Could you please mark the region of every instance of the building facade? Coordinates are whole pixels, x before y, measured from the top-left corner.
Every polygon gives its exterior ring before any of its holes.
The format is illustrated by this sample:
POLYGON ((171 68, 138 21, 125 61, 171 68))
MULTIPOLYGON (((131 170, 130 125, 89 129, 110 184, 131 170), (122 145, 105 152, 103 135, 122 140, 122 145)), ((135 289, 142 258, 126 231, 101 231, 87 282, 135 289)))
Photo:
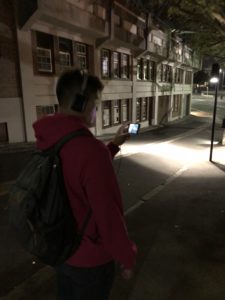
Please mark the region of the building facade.
MULTIPOLYGON (((2 111, 7 118, 0 121, 0 128, 4 129, 7 133, 2 140, 11 142, 35 140, 32 125, 35 120, 47 114, 56 112, 58 107, 55 90, 57 79, 61 72, 69 68, 78 67, 98 76, 102 81, 105 87, 103 91, 100 103, 98 104, 96 126, 90 130, 97 136, 115 132, 122 123, 127 121, 140 122, 142 128, 163 124, 185 116, 189 114, 191 101, 193 72, 200 67, 200 59, 193 51, 185 46, 178 37, 172 36, 169 30, 160 28, 157 24, 153 24, 150 15, 126 4, 121 0, 116 1, 64 0, 25 0, 17 2, 14 12, 14 18, 11 10, 11 21, 6 24, 11 31, 11 47, 15 50, 13 63, 15 94, 0 94, 0 116, 2 111)), ((6 79, 3 84, 10 84, 6 79)), ((6 1, 0 0, 1 5, 6 1)), ((0 65, 5 63, 0 60, 0 65)))

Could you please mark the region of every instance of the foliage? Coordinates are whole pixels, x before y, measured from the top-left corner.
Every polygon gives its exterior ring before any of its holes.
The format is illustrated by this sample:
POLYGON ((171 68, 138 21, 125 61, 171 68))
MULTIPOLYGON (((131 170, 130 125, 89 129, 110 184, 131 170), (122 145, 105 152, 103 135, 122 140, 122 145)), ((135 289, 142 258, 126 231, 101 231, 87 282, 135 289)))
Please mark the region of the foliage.
POLYGON ((194 83, 199 84, 204 84, 204 83, 209 81, 209 75, 205 72, 202 70, 197 72, 194 75, 194 83))

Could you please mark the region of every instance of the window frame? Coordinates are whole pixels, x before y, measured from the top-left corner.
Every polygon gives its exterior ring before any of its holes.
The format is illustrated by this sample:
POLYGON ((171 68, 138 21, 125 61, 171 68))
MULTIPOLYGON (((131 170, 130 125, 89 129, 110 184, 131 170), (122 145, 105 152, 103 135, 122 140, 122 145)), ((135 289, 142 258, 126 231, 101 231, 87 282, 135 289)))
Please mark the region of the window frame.
POLYGON ((37 71, 41 73, 45 73, 52 74, 53 72, 53 66, 52 51, 53 50, 37 46, 36 49, 37 65, 37 71), (39 66, 39 59, 40 57, 45 58, 47 57, 45 56, 39 56, 38 53, 39 50, 43 52, 45 52, 49 53, 50 64, 49 64, 51 67, 51 69, 41 69, 39 66))
POLYGON ((120 68, 120 74, 121 74, 120 78, 126 80, 128 80, 130 77, 130 70, 129 59, 129 55, 125 53, 121 53, 120 55, 121 59, 120 68), (126 61, 126 64, 124 64, 124 61, 126 61), (126 58, 126 60, 123 59, 126 58))
POLYGON ((119 79, 121 76, 121 70, 120 66, 121 62, 121 58, 120 53, 116 51, 112 51, 112 68, 111 66, 112 74, 112 78, 115 79, 119 79), (119 71, 115 72, 115 60, 117 63, 117 70, 119 71), (115 59, 115 54, 117 57, 116 61, 115 59))

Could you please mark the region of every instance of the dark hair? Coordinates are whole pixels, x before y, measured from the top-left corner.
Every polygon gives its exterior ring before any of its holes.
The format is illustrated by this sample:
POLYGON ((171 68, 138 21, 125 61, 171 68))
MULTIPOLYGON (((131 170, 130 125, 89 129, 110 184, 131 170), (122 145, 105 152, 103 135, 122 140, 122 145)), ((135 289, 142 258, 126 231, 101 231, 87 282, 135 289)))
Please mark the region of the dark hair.
MULTIPOLYGON (((80 92, 83 81, 83 73, 78 69, 74 69, 76 70, 69 70, 62 73, 57 82, 56 91, 56 93, 58 100, 60 106, 66 105, 70 101, 71 93, 73 97, 75 94, 80 92)), ((87 84, 85 91, 85 94, 96 93, 103 90, 104 86, 100 80, 97 76, 89 75, 88 73, 87 84)))

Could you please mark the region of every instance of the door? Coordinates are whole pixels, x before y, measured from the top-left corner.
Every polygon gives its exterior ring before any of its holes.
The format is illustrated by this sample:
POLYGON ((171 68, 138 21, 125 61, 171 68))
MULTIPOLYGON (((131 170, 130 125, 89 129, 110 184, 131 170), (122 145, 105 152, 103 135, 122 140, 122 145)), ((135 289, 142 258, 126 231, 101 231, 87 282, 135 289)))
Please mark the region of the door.
POLYGON ((186 115, 189 115, 190 113, 190 95, 191 94, 187 95, 186 108, 186 115))
POLYGON ((4 143, 9 141, 8 138, 8 132, 7 123, 0 123, 0 143, 4 143))
POLYGON ((153 97, 149 97, 149 125, 152 125, 152 121, 154 117, 154 112, 155 102, 154 104, 155 98, 153 97))
POLYGON ((164 124, 168 122, 169 106, 169 96, 159 96, 158 99, 158 124, 164 124))

